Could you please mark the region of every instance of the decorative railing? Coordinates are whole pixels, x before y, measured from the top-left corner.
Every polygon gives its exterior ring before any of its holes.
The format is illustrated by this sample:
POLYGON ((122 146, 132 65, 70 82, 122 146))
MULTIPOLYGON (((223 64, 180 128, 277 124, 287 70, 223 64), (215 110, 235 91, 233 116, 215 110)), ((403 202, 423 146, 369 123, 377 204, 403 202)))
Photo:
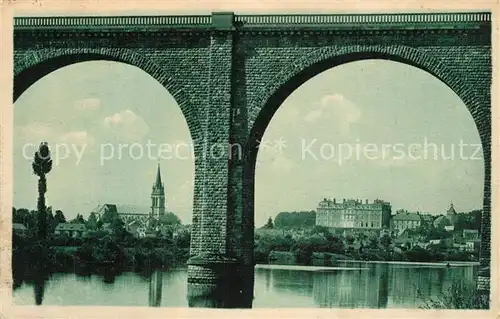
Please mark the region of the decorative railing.
MULTIPOLYGON (((237 28, 262 28, 303 27, 316 27, 349 26, 356 25, 360 26, 369 25, 413 25, 418 26, 475 24, 476 25, 489 24, 491 20, 491 13, 485 12, 458 13, 402 13, 380 14, 307 14, 271 15, 234 15, 234 23, 237 28)), ((208 28, 212 26, 212 15, 193 15, 189 16, 112 16, 48 17, 14 17, 14 29, 51 28, 134 28, 138 27, 145 28, 151 27, 170 28, 208 28)))
POLYGON ((491 14, 483 12, 472 13, 413 13, 391 14, 324 14, 306 15, 302 14, 292 15, 241 15, 235 16, 236 22, 245 25, 274 25, 278 24, 285 25, 321 25, 344 24, 416 24, 420 23, 424 24, 433 23, 465 23, 469 22, 482 23, 491 21, 491 14))
POLYGON ((14 18, 14 28, 33 27, 109 27, 140 26, 162 26, 185 27, 206 27, 211 26, 212 16, 198 16, 113 16, 64 17, 18 17, 14 18))

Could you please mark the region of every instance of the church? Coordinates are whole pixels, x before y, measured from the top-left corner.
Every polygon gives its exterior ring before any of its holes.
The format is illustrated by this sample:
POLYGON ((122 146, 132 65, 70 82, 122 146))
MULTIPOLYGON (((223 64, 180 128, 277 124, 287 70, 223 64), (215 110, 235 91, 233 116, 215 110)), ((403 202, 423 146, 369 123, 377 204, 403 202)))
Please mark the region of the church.
POLYGON ((160 230, 162 218, 166 215, 165 194, 164 184, 162 183, 160 165, 158 164, 155 182, 153 183, 151 195, 151 206, 149 207, 144 206, 124 205, 106 204, 100 205, 92 211, 99 219, 106 213, 116 213, 124 223, 125 228, 131 233, 140 237, 145 237, 160 230))

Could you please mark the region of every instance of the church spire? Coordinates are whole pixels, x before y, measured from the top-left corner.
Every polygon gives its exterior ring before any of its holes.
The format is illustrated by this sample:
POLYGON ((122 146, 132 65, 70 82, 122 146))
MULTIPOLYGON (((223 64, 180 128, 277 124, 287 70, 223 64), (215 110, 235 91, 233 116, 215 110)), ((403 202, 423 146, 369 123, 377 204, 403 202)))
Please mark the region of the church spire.
POLYGON ((448 213, 456 213, 455 209, 454 208, 453 202, 450 203, 450 208, 448 209, 448 213))
POLYGON ((156 179, 154 187, 157 188, 161 188, 162 186, 161 177, 160 168, 160 164, 158 163, 156 179))
POLYGON ((158 163, 156 179, 152 189, 151 198, 152 202, 151 209, 152 209, 151 213, 151 217, 158 219, 160 217, 165 214, 165 194, 163 185, 161 179, 160 164, 158 163))

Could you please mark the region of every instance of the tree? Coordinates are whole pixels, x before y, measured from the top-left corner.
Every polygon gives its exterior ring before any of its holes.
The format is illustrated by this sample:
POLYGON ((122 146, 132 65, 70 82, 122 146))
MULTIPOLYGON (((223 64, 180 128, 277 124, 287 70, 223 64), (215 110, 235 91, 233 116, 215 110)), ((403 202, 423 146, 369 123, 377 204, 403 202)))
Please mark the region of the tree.
POLYGON ((111 221, 111 225, 110 226, 114 233, 119 234, 121 234, 123 231, 125 226, 123 221, 118 217, 116 218, 115 218, 111 221))
POLYGON ((38 214, 38 238, 43 240, 46 236, 47 232, 47 227, 46 223, 47 219, 46 215, 45 194, 47 190, 47 184, 46 175, 51 171, 52 167, 52 163, 51 154, 49 148, 48 143, 42 142, 37 150, 34 155, 34 159, 32 165, 33 173, 39 177, 38 184, 38 200, 37 204, 38 214))
POLYGON ((102 215, 100 221, 101 219, 102 223, 111 223, 114 219, 119 218, 119 216, 118 212, 114 209, 106 209, 104 213, 102 215))
POLYGON ((390 236, 386 234, 380 238, 380 244, 386 249, 388 249, 391 244, 392 244, 392 240, 390 236))
POLYGON ((351 245, 354 244, 355 240, 355 239, 352 235, 348 234, 349 235, 346 235, 345 239, 347 243, 347 244, 351 245))
POLYGON ((36 220, 32 219, 37 216, 36 215, 32 215, 28 209, 23 208, 17 209, 13 208, 13 212, 12 221, 14 223, 20 223, 24 225, 26 227, 30 229, 33 229, 36 220))
POLYGON ((74 223, 85 224, 85 221, 82 215, 81 214, 77 214, 77 215, 74 219, 70 221, 70 223, 74 223))
POLYGON ((344 252, 344 245, 341 239, 338 237, 332 235, 328 237, 327 236, 328 243, 329 241, 328 248, 328 252, 340 254, 343 254, 344 252))
POLYGON ((66 223, 66 220, 64 215, 62 211, 60 210, 56 210, 54 218, 56 220, 58 224, 61 223, 66 223))
POLYGON ((181 223, 181 222, 178 216, 170 212, 166 212, 165 214, 160 217, 160 222, 165 225, 180 225, 181 223))
POLYGON ((93 211, 89 216, 89 217, 86 223, 86 228, 90 230, 96 230, 98 225, 98 222, 96 214, 93 211))
POLYGON ((264 228, 272 229, 274 226, 273 227, 273 222, 271 217, 270 216, 267 222, 264 226, 264 228))
POLYGON ((379 242, 379 238, 378 240, 377 236, 371 236, 369 240, 370 240, 370 242, 369 247, 374 249, 378 248, 379 242))
POLYGON ((52 212, 52 208, 50 205, 47 209, 46 224, 47 222, 48 227, 48 231, 51 233, 53 233, 57 224, 55 223, 55 219, 53 214, 52 212))
POLYGON ((315 226, 316 218, 316 211, 302 211, 300 212, 281 212, 275 217, 274 222, 274 228, 309 228, 315 226))

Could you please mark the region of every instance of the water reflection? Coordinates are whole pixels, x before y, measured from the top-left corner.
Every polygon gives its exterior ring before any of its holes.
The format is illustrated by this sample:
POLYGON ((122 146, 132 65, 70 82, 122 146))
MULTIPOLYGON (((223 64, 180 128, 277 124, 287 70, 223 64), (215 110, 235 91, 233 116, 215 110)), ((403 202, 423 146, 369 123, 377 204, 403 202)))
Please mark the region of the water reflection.
POLYGON ((163 272, 161 271, 155 270, 151 275, 149 282, 149 306, 152 307, 159 307, 161 304, 162 293, 163 281, 163 272))
POLYGON ((289 308, 298 307, 305 308, 322 307, 345 308, 417 308, 430 298, 436 298, 454 282, 473 283, 477 269, 470 266, 453 267, 449 268, 428 266, 385 264, 369 264, 362 263, 349 265, 355 269, 308 270, 255 268, 255 284, 252 276, 242 277, 231 285, 221 286, 211 294, 186 298, 196 286, 187 286, 187 269, 153 270, 142 273, 127 272, 114 275, 108 274, 106 279, 103 273, 82 276, 71 273, 56 273, 49 275, 40 271, 35 275, 33 271, 23 273, 25 277, 15 279, 16 283, 13 293, 14 304, 76 305, 131 306, 172 307, 256 308, 267 307, 289 308))
MULTIPOLYGON (((473 267, 458 267, 450 269, 442 266, 435 267, 406 265, 372 264, 368 265, 360 263, 351 265, 354 269, 338 269, 314 271, 282 269, 257 269, 257 281, 261 280, 265 281, 265 291, 271 291, 278 295, 287 295, 296 299, 295 303, 303 303, 304 299, 299 301, 298 296, 311 298, 316 307, 331 308, 418 308, 431 298, 435 298, 448 289, 455 280, 473 284, 475 271, 473 267)), ((292 302, 283 299, 283 302, 292 302)))
POLYGON ((321 307, 336 308, 386 308, 388 299, 388 266, 381 264, 372 268, 352 270, 342 270, 327 272, 316 273, 314 277, 313 286, 313 299, 316 304, 321 307))
POLYGON ((235 269, 236 273, 229 275, 225 278, 221 278, 215 285, 211 286, 204 283, 188 283, 188 303, 189 307, 209 308, 252 308, 254 284, 254 269, 252 265, 251 267, 239 267, 235 269))
POLYGON ((34 284, 34 289, 35 301, 36 305, 40 305, 42 304, 45 290, 45 283, 48 276, 41 270, 36 273, 35 276, 33 284, 34 284))

